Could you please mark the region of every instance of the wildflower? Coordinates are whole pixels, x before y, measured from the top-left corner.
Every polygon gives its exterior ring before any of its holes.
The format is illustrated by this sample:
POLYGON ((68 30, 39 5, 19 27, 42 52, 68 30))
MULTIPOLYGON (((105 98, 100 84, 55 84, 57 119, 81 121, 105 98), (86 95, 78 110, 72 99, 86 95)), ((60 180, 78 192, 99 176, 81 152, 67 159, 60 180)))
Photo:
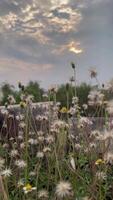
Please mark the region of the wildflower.
POLYGON ((102 105, 104 101, 104 93, 103 95, 100 91, 96 90, 91 90, 88 96, 89 101, 88 102, 89 105, 91 106, 102 105))
POLYGON ((18 150, 14 149, 15 150, 12 150, 10 154, 12 158, 13 157, 14 157, 18 155, 18 150))
POLYGON ((113 114, 113 101, 112 100, 108 102, 107 105, 106 111, 110 114, 113 114))
POLYGON ((26 108, 27 104, 23 101, 20 102, 20 107, 22 108, 26 108))
POLYGON ((95 165, 98 165, 105 164, 105 161, 101 159, 98 159, 95 163, 95 165))
POLYGON ((23 140, 23 136, 21 135, 19 135, 18 138, 18 140, 21 140, 19 141, 23 140))
POLYGON ((107 176, 105 172, 99 171, 101 172, 96 172, 96 178, 99 180, 105 180, 107 176))
POLYGON ((54 124, 53 122, 52 128, 58 129, 63 128, 61 129, 65 128, 68 128, 68 124, 65 122, 61 120, 56 120, 55 122, 54 120, 54 124))
POLYGON ((36 172, 32 171, 28 174, 31 176, 36 176, 36 172))
POLYGON ((10 95, 9 94, 8 99, 9 104, 15 104, 16 102, 13 96, 14 95, 10 95))
POLYGON ((97 147, 97 144, 93 142, 89 144, 89 148, 92 148, 90 149, 95 148, 97 147))
POLYGON ((108 164, 113 164, 113 153, 111 152, 107 152, 104 156, 104 162, 106 162, 108 164))
POLYGON ((97 71, 94 69, 90 69, 90 76, 91 78, 95 78, 97 75, 97 71))
POLYGON ((27 104, 31 104, 33 102, 34 98, 34 96, 32 95, 28 95, 26 98, 26 102, 27 104))
POLYGON ((37 152, 37 158, 43 158, 44 157, 44 153, 42 152, 37 152))
POLYGON ((62 113, 67 113, 68 111, 66 107, 61 107, 63 108, 59 111, 62 113))
POLYGON ((72 69, 75 69, 75 64, 73 62, 71 63, 72 69))
POLYGON ((5 128, 7 128, 7 126, 6 122, 4 122, 2 127, 5 128))
POLYGON ((51 148, 47 147, 44 147, 43 151, 44 153, 51 152, 51 148))
POLYGON ((72 104, 77 104, 79 101, 78 97, 73 97, 72 100, 72 104))
POLYGON ((37 135, 38 133, 38 136, 43 136, 44 134, 44 132, 42 131, 38 131, 37 135))
POLYGON ((10 141, 14 141, 14 137, 10 137, 9 139, 10 141))
POLYGON ((38 139, 39 143, 43 143, 45 139, 44 136, 39 136, 38 139))
POLYGON ((86 117, 81 117, 79 121, 79 125, 81 126, 81 125, 85 126, 83 125, 92 125, 93 123, 91 120, 86 117))
POLYGON ((23 86, 21 82, 19 82, 18 84, 19 90, 20 88, 23 92, 24 90, 24 84, 23 86))
POLYGON ((46 138, 46 142, 49 144, 53 143, 54 141, 54 137, 52 135, 48 135, 46 138))
POLYGON ((88 109, 88 105, 87 104, 83 104, 82 106, 84 110, 87 110, 88 109))
POLYGON ((73 192, 72 194, 72 188, 70 183, 66 181, 62 181, 58 183, 56 187, 56 193, 57 197, 62 198, 63 198, 67 197, 72 196, 73 192))
POLYGON ((24 115, 20 114, 22 115, 17 115, 16 118, 18 121, 21 120, 22 120, 24 119, 24 115))
POLYGON ((111 139, 113 139, 113 132, 111 131, 105 131, 103 136, 104 140, 111 139))
POLYGON ((14 115, 13 114, 9 114, 8 117, 10 119, 14 119, 14 115))
POLYGON ((82 149, 81 148, 81 145, 78 143, 75 144, 75 149, 78 150, 82 149))
POLYGON ((29 133, 30 137, 31 136, 35 135, 35 132, 31 131, 29 133))
POLYGON ((3 146, 3 148, 9 148, 9 144, 8 143, 4 143, 3 146))
POLYGON ((5 115, 9 115, 7 114, 9 113, 7 109, 1 109, 1 114, 5 115))
POLYGON ((49 195, 47 190, 42 189, 42 191, 41 189, 38 193, 38 198, 41 199, 48 199, 49 195))
POLYGON ((7 168, 1 172, 1 175, 5 177, 10 177, 12 174, 11 169, 7 168))
POLYGON ((37 140, 36 139, 30 138, 28 141, 28 143, 32 145, 36 145, 37 144, 37 140))
POLYGON ((24 127, 25 129, 26 124, 22 121, 23 122, 19 123, 19 127, 23 129, 24 127))
POLYGON ((67 112, 69 113, 73 116, 74 115, 79 111, 74 107, 70 107, 69 111, 67 112))
POLYGON ((17 184, 18 187, 20 187, 24 186, 24 181, 21 179, 20 179, 17 184))
POLYGON ((16 160, 15 163, 16 166, 21 169, 26 167, 26 162, 23 160, 16 160))
POLYGON ((23 149, 25 148, 25 143, 23 142, 21 143, 20 144, 20 148, 23 149))
POLYGON ((34 190, 36 190, 36 187, 32 187, 32 185, 28 183, 29 184, 26 184, 23 188, 25 194, 26 194, 33 191, 34 190))
POLYGON ((91 131, 90 138, 94 138, 98 140, 101 135, 101 132, 97 130, 93 130, 95 131, 91 131))
POLYGON ((45 92, 42 96, 44 97, 42 98, 48 98, 48 94, 46 93, 45 92))
POLYGON ((51 86, 48 91, 51 93, 57 93, 58 89, 57 85, 53 85, 55 86, 51 86))

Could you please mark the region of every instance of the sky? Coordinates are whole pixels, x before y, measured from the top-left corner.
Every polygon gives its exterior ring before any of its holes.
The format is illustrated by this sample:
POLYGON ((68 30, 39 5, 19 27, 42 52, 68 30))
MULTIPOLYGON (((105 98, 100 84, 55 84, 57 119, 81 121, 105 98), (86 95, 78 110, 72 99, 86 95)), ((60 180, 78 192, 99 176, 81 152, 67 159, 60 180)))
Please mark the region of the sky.
POLYGON ((0 0, 0 83, 7 81, 8 82, 15 85, 15 87, 20 80, 24 85, 30 81, 28 80, 39 81, 41 86, 46 88, 54 84, 59 84, 67 82, 73 73, 70 64, 72 62, 76 63, 77 79, 78 84, 85 81, 90 83, 89 74, 89 68, 96 68, 98 74, 98 78, 101 82, 105 82, 112 78, 113 78, 113 0, 0 0))

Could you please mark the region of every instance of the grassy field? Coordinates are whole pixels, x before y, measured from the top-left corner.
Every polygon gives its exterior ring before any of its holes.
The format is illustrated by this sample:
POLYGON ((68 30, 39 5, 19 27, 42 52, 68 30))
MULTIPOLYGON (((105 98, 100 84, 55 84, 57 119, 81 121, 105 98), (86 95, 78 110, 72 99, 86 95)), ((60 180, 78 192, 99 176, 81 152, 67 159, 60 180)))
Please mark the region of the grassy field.
POLYGON ((24 93, 26 92, 20 87, 22 90, 21 100, 20 105, 16 106, 12 105, 14 101, 13 96, 8 96, 8 104, 0 109, 0 128, 1 126, 0 135, 0 200, 31 200, 35 199, 62 200, 107 200, 113 199, 113 122, 112 118, 113 112, 113 102, 106 99, 102 90, 98 87, 93 89, 88 96, 88 102, 80 107, 76 92, 72 99, 71 108, 68 103, 68 94, 67 97, 67 107, 61 107, 60 102, 57 104, 56 91, 52 89, 48 94, 48 102, 43 102, 39 104, 33 104, 33 97, 24 93), (89 117, 88 112, 92 106, 95 112, 89 117), (52 93, 54 101, 50 102, 49 93, 52 93), (103 117, 104 118, 99 117, 101 112, 103 117), (95 113, 97 114, 98 118, 95 118, 95 113))

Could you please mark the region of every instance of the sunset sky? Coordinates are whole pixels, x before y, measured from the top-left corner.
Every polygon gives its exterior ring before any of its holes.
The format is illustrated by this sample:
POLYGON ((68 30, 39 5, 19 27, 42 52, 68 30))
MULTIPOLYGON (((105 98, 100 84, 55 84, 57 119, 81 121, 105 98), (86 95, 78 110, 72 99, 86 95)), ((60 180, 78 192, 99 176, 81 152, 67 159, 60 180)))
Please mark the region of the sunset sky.
POLYGON ((76 63, 77 67, 77 79, 78 83, 85 81, 89 82, 89 76, 88 69, 92 67, 96 68, 99 74, 99 79, 102 81, 106 81, 113 78, 113 0, 0 0, 0 82, 7 81, 12 84, 16 84, 19 80, 26 84, 29 80, 35 80, 40 82, 43 87, 47 88, 49 85, 62 83, 68 81, 72 74, 72 70, 70 64, 72 61, 76 63))

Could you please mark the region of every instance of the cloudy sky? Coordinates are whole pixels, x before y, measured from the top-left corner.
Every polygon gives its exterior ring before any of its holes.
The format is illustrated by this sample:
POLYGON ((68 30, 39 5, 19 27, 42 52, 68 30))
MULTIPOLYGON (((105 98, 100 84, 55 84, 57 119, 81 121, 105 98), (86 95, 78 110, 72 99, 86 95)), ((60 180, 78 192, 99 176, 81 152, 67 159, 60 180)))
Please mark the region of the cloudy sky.
POLYGON ((43 87, 47 87, 52 84, 59 84, 68 81, 72 74, 72 70, 70 66, 70 62, 75 62, 77 66, 77 80, 79 84, 82 81, 89 81, 89 76, 88 69, 91 67, 95 67, 99 74, 99 79, 102 81, 106 81, 111 78, 113 78, 113 0, 0 0, 0 82, 7 81, 16 85, 19 80, 26 84, 30 80, 35 80, 39 81, 43 87))

